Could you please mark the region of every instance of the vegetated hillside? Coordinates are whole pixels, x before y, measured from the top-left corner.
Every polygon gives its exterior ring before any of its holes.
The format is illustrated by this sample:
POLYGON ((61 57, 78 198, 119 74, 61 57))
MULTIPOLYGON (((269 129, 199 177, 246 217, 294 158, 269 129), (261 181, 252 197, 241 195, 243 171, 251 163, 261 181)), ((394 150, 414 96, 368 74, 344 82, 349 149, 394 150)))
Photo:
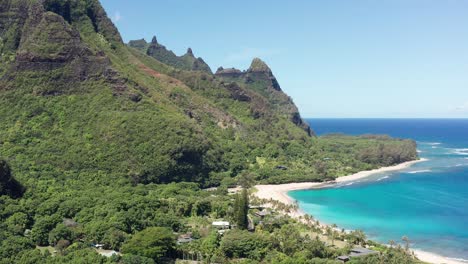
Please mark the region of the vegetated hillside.
POLYGON ((5 195, 15 198, 17 198, 21 196, 24 190, 24 189, 16 180, 12 175, 11 170, 9 166, 5 161, 1 160, 0 161, 0 196, 5 195))
MULTIPOLYGON (((2 140, 0 155, 9 160, 20 180, 31 179, 24 176, 35 170, 54 179, 67 179, 66 175, 86 175, 93 178, 97 171, 106 176, 98 177, 100 182, 111 183, 118 181, 134 183, 165 183, 175 181, 196 181, 206 186, 231 181, 240 172, 246 170, 257 172, 259 179, 267 180, 276 175, 283 181, 320 179, 324 177, 312 166, 321 155, 313 150, 320 140, 312 137, 313 132, 302 120, 292 100, 283 92, 268 66, 259 59, 254 59, 248 71, 231 73, 221 69, 214 75, 204 71, 187 71, 169 66, 123 44, 120 35, 97 1, 3 1, 2 5, 2 49, 3 71, 0 83, 1 116, 0 129, 2 140), (273 168, 279 165, 289 166, 289 171, 278 171, 273 168)), ((381 165, 360 160, 351 155, 354 164, 340 164, 342 173, 381 165)), ((387 140, 380 143, 407 145, 404 141, 387 140)), ((416 155, 409 155, 401 160, 413 159, 416 155)), ((336 170, 331 166, 330 171, 335 174, 336 170)))
POLYGON ((3 141, 0 155, 8 159, 17 172, 18 177, 31 172, 31 168, 52 175, 79 174, 98 171, 110 175, 100 180, 114 182, 114 178, 137 183, 183 181, 197 181, 207 185, 216 184, 225 176, 234 176, 254 163, 257 156, 262 157, 266 144, 276 145, 290 139, 305 143, 311 139, 286 118, 275 112, 262 96, 252 92, 252 101, 246 101, 237 97, 237 92, 212 75, 204 72, 176 70, 145 55, 137 54, 122 43, 120 35, 96 1, 46 1, 42 4, 34 1, 6 1, 2 6, 3 28, 7 29, 2 36, 2 52, 4 61, 1 82, 1 130, 3 141), (226 175, 214 175, 218 172, 227 172, 226 175))
POLYGON ((307 124, 303 122, 294 103, 282 90, 269 67, 259 59, 254 59, 250 68, 245 71, 220 69, 215 75, 204 67, 194 67, 194 59, 190 67, 150 56, 145 48, 135 49, 124 44, 118 32, 97 0, 0 0, 0 155, 9 165, 1 165, 0 178, 0 263, 12 263, 36 259, 36 263, 68 263, 75 259, 95 258, 95 253, 87 249, 86 243, 104 242, 110 248, 119 249, 131 234, 153 226, 163 226, 178 232, 186 231, 189 217, 233 218, 230 199, 221 190, 217 198, 204 191, 200 187, 237 185, 239 176, 262 182, 281 182, 322 180, 358 171, 397 163, 417 158, 414 141, 381 137, 359 137, 335 136, 316 138, 307 124), (35 245, 65 247, 66 241, 75 243, 63 252, 63 258, 51 258, 32 250, 35 245))

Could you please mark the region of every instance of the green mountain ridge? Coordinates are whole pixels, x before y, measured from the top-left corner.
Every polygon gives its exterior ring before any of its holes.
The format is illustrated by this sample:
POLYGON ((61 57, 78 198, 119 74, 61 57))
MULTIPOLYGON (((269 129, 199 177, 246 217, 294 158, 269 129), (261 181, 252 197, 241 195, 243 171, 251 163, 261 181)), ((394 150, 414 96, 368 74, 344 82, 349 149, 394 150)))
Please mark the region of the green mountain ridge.
POLYGON ((182 56, 178 56, 164 46, 158 43, 156 36, 154 36, 151 42, 147 43, 144 39, 129 41, 128 45, 139 50, 156 59, 161 62, 174 67, 182 70, 193 71, 200 71, 205 72, 211 74, 212 72, 210 68, 204 61, 201 57, 197 58, 195 57, 191 48, 188 48, 186 53, 182 56))
MULTIPOLYGON (((262 174, 283 175, 306 174, 300 178, 311 180, 324 177, 305 165, 315 159, 313 131, 301 118, 293 101, 281 89, 270 68, 258 58, 254 59, 250 68, 245 71, 219 69, 214 75, 205 71, 185 70, 162 63, 144 52, 124 45, 119 33, 96 0, 66 1, 3 0, 1 14, 3 31, 2 36, 3 72, 0 82, 2 123, 1 127, 3 142, 0 152, 15 167, 24 162, 18 157, 36 157, 21 168, 22 173, 29 171, 30 166, 44 166, 55 173, 88 171, 92 168, 137 183, 161 183, 175 181, 196 181, 206 185, 219 184, 242 171, 254 168, 262 174), (284 151, 293 146, 299 146, 300 153, 311 153, 302 157, 299 163, 284 151), (289 165, 292 169, 287 172, 270 171, 277 165, 289 165)), ((336 174, 342 174, 342 165, 335 165, 336 174)), ((413 158, 413 153, 402 160, 413 158)), ((274 176, 257 176, 264 179, 274 176)))
MULTIPOLYGON (((2 78, 3 99, 7 100, 1 116, 23 121, 24 126, 18 129, 24 133, 30 132, 44 151, 36 162, 56 165, 59 171, 86 170, 90 167, 112 171, 141 182, 169 182, 175 180, 191 180, 202 181, 207 178, 210 171, 227 169, 224 146, 220 143, 227 134, 235 135, 253 129, 241 122, 240 118, 217 106, 210 100, 195 92, 184 82, 169 76, 179 74, 181 79, 194 80, 218 87, 214 79, 204 79, 199 74, 182 72, 172 73, 172 69, 156 61, 143 63, 122 44, 120 36, 111 23, 104 18, 96 18, 88 14, 101 14, 102 9, 96 1, 71 1, 69 5, 63 5, 61 1, 46 1, 43 5, 39 2, 13 1, 9 11, 17 5, 24 9, 28 2, 28 18, 21 18, 17 24, 18 32, 13 32, 15 36, 21 36, 16 47, 5 52, 14 52, 15 57, 2 78), (82 147, 91 138, 95 149, 70 149, 69 144, 82 147), (35 134, 27 124, 37 123, 41 129, 35 134), (126 160, 128 153, 137 159, 133 161, 126 160), (30 105, 16 104, 30 100, 30 105), (150 137, 151 131, 157 131, 157 135, 150 137), (113 164, 117 161, 122 162, 120 167, 113 164), (80 127, 82 131, 77 131, 71 127, 80 127), (127 61, 133 61, 127 69, 127 61), (107 133, 112 137, 104 139, 107 133), (67 131, 75 131, 72 136, 67 131), (114 161, 108 160, 111 155, 114 161)), ((10 159, 17 153, 35 152, 38 148, 19 143, 17 152, 8 153, 12 148, 2 148, 2 155, 10 159)), ((221 99, 232 101, 228 90, 215 92, 221 99)), ((17 145, 14 138, 5 136, 5 142, 17 145)), ((3 130, 7 132, 10 122, 5 120, 3 130)), ((10 40, 7 34, 1 37, 7 44, 10 40)), ((249 109, 240 104, 240 109, 248 114, 249 109)))

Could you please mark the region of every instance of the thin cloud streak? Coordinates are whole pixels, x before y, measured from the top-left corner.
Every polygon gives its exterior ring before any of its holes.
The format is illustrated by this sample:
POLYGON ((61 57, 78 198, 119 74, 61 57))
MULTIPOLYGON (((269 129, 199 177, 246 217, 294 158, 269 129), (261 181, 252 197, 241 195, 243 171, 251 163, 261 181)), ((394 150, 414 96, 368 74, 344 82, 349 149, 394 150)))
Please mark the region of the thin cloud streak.
POLYGON ((456 111, 461 111, 463 112, 468 111, 468 101, 465 102, 465 103, 456 107, 455 108, 456 111))
POLYGON ((119 11, 116 11, 112 17, 112 21, 115 23, 120 21, 122 18, 122 17, 119 11))

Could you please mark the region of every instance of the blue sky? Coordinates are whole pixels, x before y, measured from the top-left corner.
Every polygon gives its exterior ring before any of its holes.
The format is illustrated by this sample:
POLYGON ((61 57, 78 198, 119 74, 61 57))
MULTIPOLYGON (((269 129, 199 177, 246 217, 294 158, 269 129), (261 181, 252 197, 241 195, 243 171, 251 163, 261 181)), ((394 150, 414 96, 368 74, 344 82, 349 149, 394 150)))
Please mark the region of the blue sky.
POLYGON ((160 42, 180 56, 189 47, 215 70, 218 66, 246 69, 254 57, 260 57, 270 66, 285 92, 292 97, 304 117, 468 117, 468 1, 462 0, 313 0, 293 0, 289 1, 263 0, 250 1, 244 0, 231 1, 209 0, 142 0, 138 1, 120 0, 101 0, 107 12, 119 29, 125 41, 143 38, 149 41, 154 34, 160 42))

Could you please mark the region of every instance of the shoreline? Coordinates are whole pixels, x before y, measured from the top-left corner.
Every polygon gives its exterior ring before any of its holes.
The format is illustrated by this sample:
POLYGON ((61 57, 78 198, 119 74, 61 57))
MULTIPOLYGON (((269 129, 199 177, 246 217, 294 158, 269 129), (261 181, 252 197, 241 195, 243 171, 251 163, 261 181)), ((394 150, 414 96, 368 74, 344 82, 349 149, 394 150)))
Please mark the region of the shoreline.
MULTIPOLYGON (((298 183, 292 183, 273 185, 275 184, 265 185, 254 185, 257 191, 253 194, 261 199, 272 199, 286 204, 291 205, 296 201, 286 194, 290 191, 312 189, 319 189, 334 185, 328 182, 300 182, 298 183)), ((422 159, 411 161, 405 162, 397 165, 386 167, 365 171, 361 171, 351 175, 336 178, 335 183, 343 183, 350 182, 365 178, 380 173, 388 172, 392 171, 396 171, 408 168, 413 165, 417 163, 427 161, 427 159, 421 158, 422 159)))
MULTIPOLYGON (((273 200, 289 205, 293 205, 297 202, 289 196, 288 192, 297 190, 318 189, 325 188, 337 183, 343 183, 350 182, 365 178, 380 173, 402 170, 408 168, 417 163, 426 161, 429 159, 420 158, 422 159, 402 163, 397 165, 371 170, 363 171, 350 175, 336 178, 335 183, 310 182, 292 183, 273 185, 258 185, 254 186, 257 191, 252 194, 260 199, 273 200)), ((413 250, 416 255, 421 261, 437 264, 467 264, 468 262, 459 261, 433 253, 420 250, 413 250)), ((307 214, 299 208, 286 214, 301 221, 300 218, 307 214)), ((321 226, 328 226, 322 223, 321 226)))

